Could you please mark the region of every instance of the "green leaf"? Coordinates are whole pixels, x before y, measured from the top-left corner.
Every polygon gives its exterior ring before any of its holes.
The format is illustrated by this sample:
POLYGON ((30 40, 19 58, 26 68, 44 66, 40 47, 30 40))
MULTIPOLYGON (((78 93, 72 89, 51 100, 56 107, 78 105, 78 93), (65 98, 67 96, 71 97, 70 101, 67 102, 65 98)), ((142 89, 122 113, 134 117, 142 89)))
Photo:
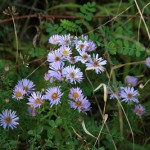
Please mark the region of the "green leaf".
POLYGON ((29 130, 28 133, 29 135, 33 135, 34 131, 33 130, 29 130))
POLYGON ((41 134, 43 130, 43 128, 44 127, 40 126, 36 129, 36 134, 41 134))
POLYGON ((58 117, 55 122, 58 127, 62 122, 62 119, 59 117, 58 117))

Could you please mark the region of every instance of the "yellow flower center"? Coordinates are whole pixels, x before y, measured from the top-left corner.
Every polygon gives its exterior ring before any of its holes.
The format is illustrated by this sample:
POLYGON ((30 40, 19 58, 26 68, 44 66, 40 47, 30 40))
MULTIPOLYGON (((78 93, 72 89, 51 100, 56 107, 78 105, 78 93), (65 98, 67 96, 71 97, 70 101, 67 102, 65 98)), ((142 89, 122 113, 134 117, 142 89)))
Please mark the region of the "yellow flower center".
POLYGON ((54 38, 53 43, 57 43, 59 41, 55 39, 54 38))
POLYGON ((82 102, 81 104, 81 101, 77 100, 79 101, 76 101, 76 105, 77 107, 81 106, 82 102))
POLYGON ((136 112, 136 114, 142 114, 142 111, 139 109, 137 109, 136 112))
POLYGON ((42 100, 38 98, 35 100, 36 105, 37 104, 41 104, 42 102, 42 100))
POLYGON ((74 78, 75 75, 72 71, 70 74, 70 77, 74 78))
POLYGON ((53 93, 52 96, 53 101, 54 100, 58 98, 58 94, 57 93, 53 93))
POLYGON ((11 123, 12 119, 10 117, 6 117, 5 120, 5 121, 7 124, 11 123))
POLYGON ((79 96, 80 95, 76 92, 75 92, 72 94, 73 98, 78 98, 79 96))
POLYGON ((16 97, 21 97, 22 95, 22 93, 18 91, 18 92, 15 93, 16 97))
POLYGON ((63 55, 67 55, 68 54, 68 50, 64 50, 62 51, 63 55))

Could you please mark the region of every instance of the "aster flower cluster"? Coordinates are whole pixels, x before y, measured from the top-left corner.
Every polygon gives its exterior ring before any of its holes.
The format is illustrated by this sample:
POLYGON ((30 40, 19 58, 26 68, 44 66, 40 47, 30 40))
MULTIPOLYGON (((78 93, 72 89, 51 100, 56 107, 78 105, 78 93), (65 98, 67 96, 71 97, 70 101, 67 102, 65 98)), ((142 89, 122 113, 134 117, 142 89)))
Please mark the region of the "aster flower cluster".
MULTIPOLYGON (((77 37, 77 36, 74 37, 69 34, 67 35, 54 35, 49 38, 49 43, 55 45, 56 49, 48 53, 47 60, 49 63, 49 69, 47 73, 46 72, 43 78, 51 83, 55 81, 60 82, 64 81, 70 83, 71 85, 81 83, 84 77, 82 72, 80 68, 76 66, 76 63, 79 62, 85 66, 94 69, 97 74, 104 72, 105 70, 104 66, 107 62, 97 54, 91 54, 97 48, 94 42, 88 39, 88 37, 86 36, 77 37)), ((12 98, 18 101, 23 101, 24 99, 28 99, 27 105, 29 106, 27 110, 30 116, 35 116, 39 113, 37 108, 41 108, 46 101, 50 103, 50 107, 60 104, 62 100, 61 99, 64 93, 61 90, 61 86, 55 86, 47 88, 44 93, 40 91, 35 91, 35 84, 31 80, 24 78, 26 79, 19 80, 15 86, 13 90, 12 98)), ((91 104, 88 100, 83 94, 82 90, 78 87, 72 87, 68 96, 68 104, 71 108, 76 109, 80 112, 85 113, 91 109, 91 104)), ((17 117, 16 112, 11 110, 5 109, 0 115, 0 126, 3 126, 4 129, 8 127, 12 129, 17 127, 18 123, 19 117, 17 117)))
POLYGON ((125 81, 125 83, 128 85, 125 87, 119 87, 121 88, 116 91, 118 92, 114 91, 113 94, 110 90, 108 93, 110 97, 110 99, 116 99, 117 96, 122 102, 126 102, 131 104, 131 103, 133 104, 134 103, 139 105, 136 105, 133 111, 137 116, 141 116, 145 115, 145 108, 140 104, 139 103, 139 98, 138 100, 139 92, 138 90, 135 90, 135 88, 138 84, 138 78, 131 76, 126 76, 125 81))
POLYGON ((23 99, 25 95, 29 95, 33 90, 34 92, 34 87, 35 87, 34 83, 28 79, 21 79, 23 80, 19 80, 17 84, 15 86, 13 92, 13 96, 12 97, 17 100, 19 100, 23 99))
MULTIPOLYGON (((50 82, 51 83, 56 81, 58 82, 65 81, 71 84, 74 84, 81 83, 83 79, 84 78, 83 73, 80 68, 75 65, 79 62, 86 67, 90 67, 90 68, 94 69, 97 74, 101 73, 105 71, 104 65, 106 65, 107 61, 105 60, 97 54, 93 54, 91 53, 97 49, 96 44, 92 41, 88 39, 88 36, 85 36, 81 35, 80 37, 68 35, 60 35, 56 34, 58 35, 54 35, 49 38, 49 44, 56 45, 56 49, 48 53, 47 60, 49 63, 49 69, 47 73, 45 73, 44 78, 45 80, 50 82)), ((69 103, 70 107, 76 109, 80 112, 85 112, 90 110, 90 103, 87 99, 83 94, 81 89, 79 87, 75 88, 72 87, 70 90, 69 99, 69 103)), ((43 97, 50 102, 51 107, 55 104, 61 103, 60 102, 60 96, 61 98, 62 94, 60 91, 60 87, 56 87, 52 88, 46 89, 46 93, 43 97)))
POLYGON ((107 62, 97 54, 89 54, 97 48, 94 42, 88 39, 88 37, 86 36, 77 37, 77 36, 74 37, 69 34, 67 35, 54 35, 49 38, 49 43, 55 45, 57 45, 58 48, 48 53, 47 61, 49 62, 49 70, 45 75, 44 77, 46 81, 49 80, 50 82, 57 81, 64 81, 64 80, 72 84, 74 84, 82 82, 83 78, 83 73, 82 73, 80 68, 79 68, 74 65, 78 62, 80 62, 87 67, 92 67, 95 71, 97 74, 105 71, 104 64, 105 66, 107 62))
POLYGON ((70 107, 76 109, 80 112, 87 113, 85 112, 90 110, 90 105, 91 105, 89 101, 88 101, 86 97, 84 97, 84 96, 81 89, 78 87, 76 88, 72 88, 70 89, 69 98, 72 100, 69 100, 70 107))

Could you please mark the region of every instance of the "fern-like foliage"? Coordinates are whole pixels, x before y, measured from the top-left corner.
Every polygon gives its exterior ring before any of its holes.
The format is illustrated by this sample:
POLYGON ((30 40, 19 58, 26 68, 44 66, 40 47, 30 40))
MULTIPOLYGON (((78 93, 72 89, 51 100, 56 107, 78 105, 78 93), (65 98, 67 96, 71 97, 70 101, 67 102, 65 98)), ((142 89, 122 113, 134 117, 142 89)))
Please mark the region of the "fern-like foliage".
POLYGON ((61 19, 60 22, 61 22, 60 25, 62 28, 70 32, 75 32, 79 31, 81 34, 82 30, 80 27, 81 26, 79 26, 75 23, 71 21, 65 19, 61 19))
POLYGON ((131 32, 130 28, 126 27, 127 28, 117 27, 116 25, 116 27, 112 29, 108 27, 104 27, 99 30, 99 31, 105 39, 107 37, 106 41, 102 44, 105 49, 108 50, 111 55, 121 54, 130 56, 139 57, 143 55, 146 50, 146 48, 139 42, 136 39, 132 38, 130 38, 134 36, 133 32, 131 32))
POLYGON ((85 19, 85 20, 90 21, 92 20, 93 14, 96 10, 94 7, 96 6, 96 3, 95 2, 91 2, 91 4, 89 1, 88 3, 83 5, 80 9, 81 12, 76 14, 78 15, 76 16, 78 16, 85 19))

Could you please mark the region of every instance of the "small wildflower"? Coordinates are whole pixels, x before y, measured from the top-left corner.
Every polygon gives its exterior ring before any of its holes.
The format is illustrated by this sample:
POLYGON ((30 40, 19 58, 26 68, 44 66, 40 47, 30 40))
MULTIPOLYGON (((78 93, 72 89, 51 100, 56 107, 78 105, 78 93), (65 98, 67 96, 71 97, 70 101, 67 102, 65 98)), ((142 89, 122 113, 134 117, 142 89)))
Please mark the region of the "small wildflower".
POLYGON ((83 51, 84 52, 80 52, 80 56, 78 56, 78 60, 82 62, 83 64, 90 60, 91 56, 85 52, 83 51))
POLYGON ((63 57, 64 55, 64 59, 65 58, 69 57, 72 53, 71 48, 67 46, 63 46, 59 48, 60 52, 62 55, 63 57))
POLYGON ((109 91, 108 93, 110 97, 110 99, 116 99, 117 96, 119 99, 119 92, 115 91, 113 91, 113 93, 109 91))
POLYGON ((79 87, 75 88, 72 88, 70 89, 69 98, 75 100, 82 96, 83 96, 82 91, 79 87))
POLYGON ((75 83, 75 85, 77 81, 78 82, 80 83, 81 82, 83 78, 83 74, 80 70, 79 68, 75 68, 75 66, 67 66, 69 67, 65 67, 62 71, 62 75, 66 78, 66 80, 70 81, 70 83, 75 83))
POLYGON ((62 63, 63 59, 62 54, 59 49, 57 50, 55 50, 53 51, 48 54, 48 59, 47 57, 48 62, 53 63, 57 62, 62 63))
POLYGON ((34 107, 28 106, 28 109, 27 110, 30 116, 34 116, 33 117, 37 115, 37 111, 34 107))
POLYGON ((71 43, 71 38, 72 38, 70 34, 66 35, 62 35, 60 38, 59 45, 64 46, 69 46, 71 43))
POLYGON ((47 82, 50 78, 51 77, 49 73, 47 71, 44 75, 45 82, 46 80, 47 82))
POLYGON ((61 36, 57 34, 52 36, 49 38, 49 39, 48 43, 56 45, 59 44, 60 38, 61 36))
POLYGON ((34 91, 34 87, 35 87, 34 83, 28 79, 23 79, 19 81, 18 80, 17 86, 21 87, 26 93, 27 94, 29 94, 34 91))
POLYGON ((63 94, 63 92, 62 94, 59 86, 57 87, 53 87, 46 89, 46 94, 44 96, 45 99, 50 101, 51 107, 54 105, 57 105, 61 102, 60 99, 63 94))
POLYGON ((44 98, 41 93, 41 92, 38 91, 36 92, 31 93, 31 95, 28 99, 28 100, 30 102, 26 103, 34 108, 39 107, 39 109, 44 102, 44 98))
POLYGON ((126 76, 125 80, 127 85, 130 86, 135 87, 138 83, 138 78, 131 76, 126 76))
POLYGON ((73 56, 75 57, 68 57, 67 60, 72 64, 74 64, 78 62, 79 60, 78 61, 78 56, 73 56))
POLYGON ((19 123, 18 124, 19 117, 17 117, 16 112, 8 109, 5 110, 4 109, 0 115, 0 126, 4 126, 3 127, 5 130, 8 126, 8 130, 10 127, 12 129, 16 128, 16 127, 19 123))
POLYGON ((97 48, 94 42, 90 40, 88 42, 88 46, 86 47, 86 51, 90 51, 89 52, 93 51, 97 48))
POLYGON ((52 69, 47 72, 51 75, 49 76, 52 77, 59 81, 63 80, 62 79, 62 75, 63 63, 55 62, 56 63, 52 63, 49 68, 52 69))
POLYGON ((25 94, 27 93, 25 92, 27 91, 23 90, 23 87, 15 86, 12 97, 13 98, 17 100, 19 100, 23 99, 25 94))
POLYGON ((145 63, 148 68, 150 68, 150 57, 147 58, 145 63))
POLYGON ((82 42, 84 41, 78 41, 76 44, 76 48, 78 51, 79 52, 86 51, 87 47, 89 46, 87 41, 82 42))
POLYGON ((80 96, 79 98, 74 101, 70 101, 68 102, 71 108, 78 109, 79 112, 87 113, 85 112, 90 110, 90 104, 91 106, 90 102, 85 98, 87 97, 80 96))
POLYGON ((144 107, 140 104, 136 106, 135 107, 133 111, 136 115, 142 117, 140 116, 144 116, 146 112, 145 111, 145 107, 144 107))
POLYGON ((102 66, 104 65, 108 62, 107 61, 102 59, 100 56, 100 59, 98 54, 94 55, 96 54, 93 54, 93 58, 89 60, 89 63, 86 63, 86 66, 89 67, 94 67, 92 68, 96 70, 95 71, 97 74, 105 71, 105 68, 102 66))
POLYGON ((136 89, 135 91, 133 87, 121 87, 121 92, 119 94, 120 98, 121 96, 122 101, 129 102, 133 102, 138 103, 139 102, 137 97, 139 93, 136 89))

